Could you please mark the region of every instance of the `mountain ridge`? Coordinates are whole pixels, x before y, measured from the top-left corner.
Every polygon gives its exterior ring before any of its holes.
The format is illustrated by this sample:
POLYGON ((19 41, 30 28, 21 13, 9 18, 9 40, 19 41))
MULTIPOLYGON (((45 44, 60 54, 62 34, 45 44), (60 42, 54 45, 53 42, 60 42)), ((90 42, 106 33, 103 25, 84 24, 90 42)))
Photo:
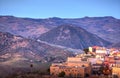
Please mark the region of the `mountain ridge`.
POLYGON ((57 17, 41 19, 25 18, 16 17, 12 16, 0 16, 0 31, 7 32, 9 32, 15 35, 20 35, 27 38, 36 38, 40 36, 42 34, 47 32, 55 27, 65 24, 72 24, 76 26, 82 27, 83 28, 89 32, 90 32, 97 35, 98 36, 110 42, 115 43, 120 42, 120 34, 119 36, 120 30, 120 19, 116 19, 116 18, 110 16, 102 17, 92 17, 76 18, 61 18, 57 17))
POLYGON ((40 39, 40 40, 55 44, 57 44, 63 46, 72 48, 81 49, 88 48, 89 46, 93 46, 97 45, 101 46, 105 46, 109 44, 110 44, 110 43, 104 40, 99 37, 88 32, 80 27, 77 27, 73 25, 67 25, 69 24, 65 25, 67 24, 63 25, 62 25, 55 28, 41 35, 38 39, 40 39))
POLYGON ((34 40, 29 39, 20 37, 19 36, 15 36, 9 33, 4 32, 0 32, 0 59, 1 57, 0 63, 9 61, 13 60, 15 61, 14 59, 19 59, 17 60, 16 61, 22 60, 23 62, 26 61, 30 62, 30 60, 43 62, 47 61, 45 62, 57 62, 59 58, 59 61, 65 61, 65 60, 68 56, 72 56, 75 54, 73 53, 68 51, 60 48, 51 46, 44 43, 39 42, 34 40))

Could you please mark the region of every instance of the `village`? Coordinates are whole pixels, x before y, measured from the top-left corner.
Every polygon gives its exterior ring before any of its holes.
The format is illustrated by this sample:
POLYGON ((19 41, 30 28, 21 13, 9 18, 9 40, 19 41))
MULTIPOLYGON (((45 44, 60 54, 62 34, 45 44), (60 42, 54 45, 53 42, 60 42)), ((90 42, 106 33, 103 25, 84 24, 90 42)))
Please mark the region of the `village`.
POLYGON ((50 74, 52 78, 57 78, 61 77, 66 78, 120 78, 120 49, 110 48, 109 49, 104 47, 94 46, 92 47, 87 48, 89 49, 84 49, 85 53, 80 54, 75 57, 68 57, 66 62, 60 63, 52 63, 52 65, 50 67, 50 74))

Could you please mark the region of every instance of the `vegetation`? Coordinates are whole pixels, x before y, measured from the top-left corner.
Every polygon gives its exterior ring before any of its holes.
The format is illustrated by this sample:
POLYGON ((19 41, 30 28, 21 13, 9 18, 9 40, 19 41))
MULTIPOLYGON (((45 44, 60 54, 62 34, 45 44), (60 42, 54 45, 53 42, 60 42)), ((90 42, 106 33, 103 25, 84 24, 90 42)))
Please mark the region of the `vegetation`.
POLYGON ((31 63, 27 64, 29 63, 23 64, 23 65, 22 67, 20 63, 19 67, 17 63, 17 65, 13 64, 15 65, 9 67, 7 66, 1 66, 2 70, 3 70, 5 71, 1 73, 3 74, 0 73, 0 77, 1 76, 0 78, 3 78, 1 77, 8 78, 34 78, 33 76, 39 76, 35 78, 41 78, 43 78, 40 76, 45 75, 49 75, 50 73, 50 69, 49 68, 51 64, 52 63, 40 63, 37 62, 30 64, 31 63))
POLYGON ((100 68, 100 70, 99 70, 101 74, 108 75, 112 74, 112 70, 109 69, 109 66, 105 65, 107 66, 102 65, 100 68))
POLYGON ((89 73, 88 75, 86 72, 85 77, 89 77, 89 73))
POLYGON ((89 51, 89 50, 90 49, 86 48, 82 50, 87 54, 89 51))
POLYGON ((59 77, 64 77, 65 76, 65 72, 63 71, 59 73, 58 76, 59 77))

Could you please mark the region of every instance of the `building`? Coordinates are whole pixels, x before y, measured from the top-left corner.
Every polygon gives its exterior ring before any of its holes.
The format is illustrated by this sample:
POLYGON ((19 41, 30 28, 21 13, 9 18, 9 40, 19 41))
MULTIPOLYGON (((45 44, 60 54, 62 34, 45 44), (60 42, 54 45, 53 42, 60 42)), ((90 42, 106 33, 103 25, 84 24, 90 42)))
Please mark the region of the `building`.
POLYGON ((91 75, 91 66, 90 62, 85 61, 81 61, 81 58, 75 57, 68 57, 67 61, 64 63, 53 63, 50 67, 50 74, 56 76, 58 76, 60 72, 61 73, 63 70, 65 72, 65 76, 67 77, 71 77, 84 78, 87 74, 87 76, 91 75))
POLYGON ((118 77, 119 78, 120 78, 120 61, 116 61, 115 65, 112 67, 112 73, 113 75, 117 75, 118 77))
POLYGON ((88 50, 89 50, 87 54, 86 53, 80 54, 75 57, 68 57, 66 62, 62 63, 53 63, 50 67, 50 74, 56 78, 57 78, 60 73, 63 72, 65 73, 66 78, 83 78, 88 77, 86 78, 91 78, 95 76, 97 78, 107 78, 105 77, 109 76, 109 78, 120 78, 120 51, 116 49, 108 49, 104 47, 94 46, 93 47, 89 47, 88 50), (100 75, 98 76, 95 75, 100 75))

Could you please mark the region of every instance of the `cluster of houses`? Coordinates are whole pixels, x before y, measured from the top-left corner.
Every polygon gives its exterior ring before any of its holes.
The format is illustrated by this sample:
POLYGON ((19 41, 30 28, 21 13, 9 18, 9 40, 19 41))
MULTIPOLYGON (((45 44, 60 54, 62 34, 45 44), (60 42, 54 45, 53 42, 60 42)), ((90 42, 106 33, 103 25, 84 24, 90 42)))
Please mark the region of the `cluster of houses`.
POLYGON ((95 46, 87 48, 89 49, 87 53, 83 53, 78 55, 75 57, 68 57, 66 62, 62 63, 53 63, 50 67, 50 73, 53 77, 57 77, 61 75, 62 72, 63 74, 62 76, 69 78, 93 78, 94 75, 97 78, 105 78, 105 76, 109 77, 110 78, 120 78, 120 50, 118 49, 112 48, 108 49, 104 47, 95 46))

